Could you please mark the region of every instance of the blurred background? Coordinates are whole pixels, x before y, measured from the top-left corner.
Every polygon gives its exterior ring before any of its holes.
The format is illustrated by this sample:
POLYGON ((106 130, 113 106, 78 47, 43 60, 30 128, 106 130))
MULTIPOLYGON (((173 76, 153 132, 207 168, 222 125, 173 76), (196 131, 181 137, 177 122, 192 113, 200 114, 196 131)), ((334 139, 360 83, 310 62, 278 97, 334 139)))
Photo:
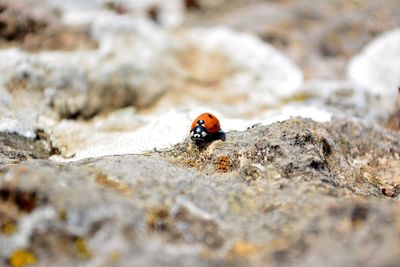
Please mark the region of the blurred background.
POLYGON ((392 128, 398 128, 395 102, 399 80, 399 41, 400 1, 356 0, 351 1, 337 0, 318 1, 302 0, 122 0, 70 0, 13 1, 1 0, 0 5, 0 67, 1 113, 0 128, 21 133, 29 137, 35 136, 37 129, 44 129, 59 149, 61 158, 81 158, 108 154, 135 153, 167 147, 186 138, 192 119, 202 112, 208 111, 220 116, 223 130, 242 130, 258 122, 266 124, 294 116, 309 117, 318 121, 326 121, 334 117, 349 117, 392 128))

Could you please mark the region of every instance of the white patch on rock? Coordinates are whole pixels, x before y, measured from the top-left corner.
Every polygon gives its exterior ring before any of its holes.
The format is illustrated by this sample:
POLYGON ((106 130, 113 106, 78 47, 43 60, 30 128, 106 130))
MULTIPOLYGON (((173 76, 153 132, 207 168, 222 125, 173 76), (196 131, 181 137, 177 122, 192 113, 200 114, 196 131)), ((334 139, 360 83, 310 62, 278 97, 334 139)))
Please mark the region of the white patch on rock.
POLYGON ((325 122, 330 121, 333 115, 328 111, 316 106, 293 105, 289 105, 284 107, 280 110, 276 110, 266 113, 267 117, 260 123, 267 125, 274 123, 278 121, 283 121, 291 118, 292 117, 296 117, 309 118, 315 121, 320 122, 325 122))
MULTIPOLYGON (((38 115, 38 111, 27 108, 23 106, 23 104, 16 103, 17 101, 13 99, 6 89, 0 86, 0 132, 10 133, 15 134, 29 138, 34 138, 36 135, 36 120, 38 115)), ((25 99, 26 102, 32 99, 25 99)))
MULTIPOLYGON (((64 142, 66 145, 70 144, 72 149, 67 152, 75 155, 71 160, 76 160, 93 157, 97 157, 109 155, 128 154, 134 154, 152 150, 153 148, 162 149, 182 141, 189 133, 190 119, 186 113, 176 111, 172 111, 161 115, 142 118, 146 121, 145 125, 135 130, 119 132, 101 131, 95 129, 81 124, 69 121, 61 124, 54 128, 54 136, 58 136, 60 140, 64 138, 64 142), (76 137, 78 143, 73 152, 74 143, 72 136, 76 137)), ((63 160, 58 157, 52 157, 56 160, 63 160)))
MULTIPOLYGON (((248 101, 254 104, 276 104, 281 99, 289 96, 297 91, 303 82, 303 75, 300 69, 286 56, 270 45, 262 41, 254 35, 243 33, 239 33, 223 27, 216 28, 195 28, 186 30, 178 35, 175 44, 177 51, 192 48, 200 54, 199 58, 195 59, 198 66, 192 68, 190 73, 182 67, 181 73, 192 79, 202 80, 222 78, 223 85, 225 93, 230 96, 235 95, 244 95, 248 96, 248 101), (213 64, 221 64, 220 69, 215 71, 215 77, 210 77, 212 70, 209 68, 214 68, 213 64), (204 60, 211 60, 211 62, 204 62, 204 60), (205 55, 203 59, 200 56, 205 55)), ((188 53, 188 57, 192 56, 188 53)))
POLYGON ((10 118, 1 116, 0 119, 0 132, 11 133, 12 133, 29 138, 33 138, 37 135, 35 133, 35 129, 32 125, 24 123, 23 120, 19 120, 15 118, 10 118))
POLYGON ((400 85, 400 29, 398 29, 384 34, 370 43, 363 51, 352 59, 348 67, 348 74, 349 78, 359 83, 367 89, 370 93, 394 99, 393 98, 399 94, 397 89, 400 85))
MULTIPOLYGON (((219 118, 221 125, 223 131, 228 131, 237 130, 242 131, 258 122, 267 125, 279 121, 287 120, 292 117, 297 116, 308 118, 321 122, 330 121, 332 114, 317 107, 295 106, 287 106, 279 110, 272 111, 265 113, 261 118, 250 120, 238 119, 234 119, 226 117, 222 114, 205 107, 188 110, 174 110, 163 114, 159 114, 148 116, 140 116, 143 126, 131 131, 110 131, 104 126, 96 129, 95 127, 72 121, 65 121, 54 128, 53 133, 57 140, 62 140, 67 145, 71 146, 65 154, 74 154, 73 158, 67 159, 57 156, 51 158, 56 161, 74 161, 87 158, 111 155, 134 154, 138 154, 155 149, 160 150, 166 149, 182 141, 189 136, 190 128, 193 119, 200 114, 206 111, 210 112, 219 118)), ((101 125, 100 118, 95 124, 101 125)))

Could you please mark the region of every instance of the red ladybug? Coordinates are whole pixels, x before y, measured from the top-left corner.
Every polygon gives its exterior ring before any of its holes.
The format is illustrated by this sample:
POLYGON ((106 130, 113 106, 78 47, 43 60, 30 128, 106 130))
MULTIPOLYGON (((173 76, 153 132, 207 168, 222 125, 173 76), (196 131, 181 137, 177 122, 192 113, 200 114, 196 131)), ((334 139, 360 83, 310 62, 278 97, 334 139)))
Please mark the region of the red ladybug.
POLYGON ((192 141, 201 142, 210 141, 219 139, 223 140, 225 139, 225 135, 221 130, 219 121, 217 117, 210 113, 203 113, 196 118, 191 125, 191 129, 190 133, 192 141))

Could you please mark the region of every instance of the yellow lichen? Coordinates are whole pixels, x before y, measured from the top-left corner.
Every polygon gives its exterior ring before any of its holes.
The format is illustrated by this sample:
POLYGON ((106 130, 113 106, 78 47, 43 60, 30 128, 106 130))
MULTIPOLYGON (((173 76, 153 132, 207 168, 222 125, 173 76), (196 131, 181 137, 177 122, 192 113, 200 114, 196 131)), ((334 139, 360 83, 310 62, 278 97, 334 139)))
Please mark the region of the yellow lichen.
POLYGON ((219 156, 215 162, 215 168, 217 172, 228 172, 231 167, 231 162, 229 157, 225 156, 219 156))
POLYGON ((96 177, 96 182, 100 185, 104 187, 109 188, 116 191, 127 194, 131 194, 132 193, 132 189, 127 185, 117 181, 115 181, 111 179, 106 175, 105 174, 101 174, 96 177))
POLYGON ((35 265, 37 262, 35 255, 30 252, 23 249, 19 249, 15 251, 14 252, 11 256, 10 255, 9 262, 10 266, 15 267, 23 267, 31 265, 35 265))
POLYGON ((1 232, 6 235, 11 235, 15 233, 16 232, 16 228, 15 223, 14 223, 11 221, 7 221, 2 225, 1 230, 1 232))
POLYGON ((245 241, 239 241, 235 243, 231 251, 235 254, 241 256, 247 256, 254 253, 258 250, 258 247, 256 245, 249 243, 245 241))
POLYGON ((88 248, 87 245, 86 240, 82 238, 78 238, 75 242, 76 247, 79 254, 82 258, 86 258, 87 259, 92 257, 92 253, 91 252, 88 248))
POLYGON ((67 211, 65 210, 60 210, 59 213, 59 219, 63 221, 66 221, 67 217, 67 211))

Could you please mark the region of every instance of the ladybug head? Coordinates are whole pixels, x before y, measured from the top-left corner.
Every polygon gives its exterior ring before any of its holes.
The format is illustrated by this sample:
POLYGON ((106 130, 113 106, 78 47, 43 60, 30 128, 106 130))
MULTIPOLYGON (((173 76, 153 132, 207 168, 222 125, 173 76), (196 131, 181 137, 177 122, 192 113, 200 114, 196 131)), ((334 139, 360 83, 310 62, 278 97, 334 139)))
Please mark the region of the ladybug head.
POLYGON ((190 134, 191 134, 191 139, 194 141, 204 141, 208 135, 208 132, 204 125, 204 120, 198 120, 196 125, 193 129, 192 127, 190 134))

